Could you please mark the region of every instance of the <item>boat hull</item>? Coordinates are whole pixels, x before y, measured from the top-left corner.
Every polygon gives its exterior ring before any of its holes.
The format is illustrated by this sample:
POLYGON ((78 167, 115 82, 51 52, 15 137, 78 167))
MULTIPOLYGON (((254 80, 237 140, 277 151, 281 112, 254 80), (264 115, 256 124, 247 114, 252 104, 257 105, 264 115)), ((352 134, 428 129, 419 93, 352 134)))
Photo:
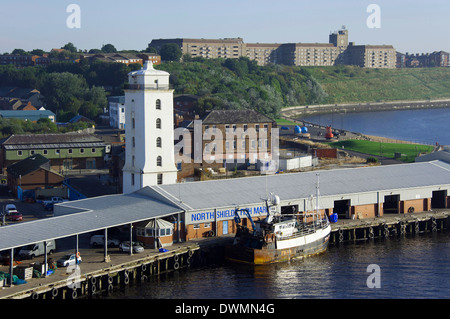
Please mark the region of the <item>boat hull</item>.
POLYGON ((266 264, 287 261, 294 258, 299 258, 306 257, 322 253, 326 251, 328 246, 331 227, 329 226, 312 234, 284 240, 277 240, 276 244, 276 248, 269 248, 265 247, 261 249, 247 247, 240 245, 231 245, 226 247, 226 259, 230 261, 240 262, 258 265, 259 264, 266 264))

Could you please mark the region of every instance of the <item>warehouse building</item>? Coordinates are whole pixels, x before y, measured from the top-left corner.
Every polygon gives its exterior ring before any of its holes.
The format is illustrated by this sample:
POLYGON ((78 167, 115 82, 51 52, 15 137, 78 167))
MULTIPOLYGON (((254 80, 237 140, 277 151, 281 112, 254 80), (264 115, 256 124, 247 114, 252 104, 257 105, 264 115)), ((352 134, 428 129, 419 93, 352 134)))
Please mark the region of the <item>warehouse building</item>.
MULTIPOLYGON (((305 212, 313 210, 317 184, 319 184, 319 209, 329 215, 336 212, 340 219, 362 218, 371 218, 388 214, 402 214, 450 207, 450 164, 440 161, 346 169, 327 170, 310 172, 271 175, 211 181, 149 186, 129 194, 111 195, 64 203, 55 208, 55 216, 80 213, 110 212, 113 216, 119 212, 129 215, 129 220, 136 220, 133 215, 138 214, 141 222, 145 221, 146 211, 149 220, 163 219, 174 224, 170 232, 173 242, 190 240, 212 235, 221 236, 235 232, 234 212, 235 208, 248 208, 253 218, 265 217, 267 213, 265 200, 276 194, 280 199, 279 213, 305 212)), ((153 225, 156 223, 141 223, 140 225, 153 225)), ((242 214, 243 223, 249 223, 242 214)))

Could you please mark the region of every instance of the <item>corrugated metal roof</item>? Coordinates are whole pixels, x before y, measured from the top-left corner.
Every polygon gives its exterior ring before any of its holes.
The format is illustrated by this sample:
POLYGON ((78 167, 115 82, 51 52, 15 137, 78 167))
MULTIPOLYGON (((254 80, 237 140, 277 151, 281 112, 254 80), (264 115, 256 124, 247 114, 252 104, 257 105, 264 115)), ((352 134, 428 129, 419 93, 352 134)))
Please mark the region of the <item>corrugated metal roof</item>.
POLYGON ((48 144, 31 144, 9 145, 4 145, 4 149, 9 150, 17 150, 34 149, 32 150, 39 149, 49 149, 72 148, 83 148, 98 147, 102 147, 106 146, 106 144, 102 142, 95 142, 79 143, 73 142, 75 143, 70 143, 48 144))
MULTIPOLYGON (((26 222, 0 227, 0 251, 42 241, 61 238, 125 224, 142 221, 157 217, 162 217, 177 213, 183 210, 172 204, 150 198, 143 192, 131 193, 133 194, 109 195, 96 198, 91 198, 77 201, 76 206, 81 208, 79 213, 78 213, 26 222), (90 208, 90 210, 81 211, 84 208, 90 208)), ((76 202, 68 202, 67 206, 73 205, 76 202)))
POLYGON ((317 179, 316 174, 320 173, 320 196, 328 196, 411 188, 450 184, 450 164, 435 161, 430 162, 344 169, 326 170, 298 173, 280 174, 257 177, 248 177, 215 181, 197 182, 155 186, 175 201, 181 200, 183 204, 195 209, 206 209, 242 205, 259 204, 262 200, 266 199, 271 192, 279 196, 281 200, 305 199, 316 193, 315 187, 317 179))
POLYGON ((42 144, 49 144, 72 143, 88 143, 97 142, 101 143, 103 141, 101 139, 94 136, 94 135, 83 133, 66 133, 64 134, 34 134, 12 135, 2 142, 4 146, 8 145, 31 144, 37 145, 42 144))

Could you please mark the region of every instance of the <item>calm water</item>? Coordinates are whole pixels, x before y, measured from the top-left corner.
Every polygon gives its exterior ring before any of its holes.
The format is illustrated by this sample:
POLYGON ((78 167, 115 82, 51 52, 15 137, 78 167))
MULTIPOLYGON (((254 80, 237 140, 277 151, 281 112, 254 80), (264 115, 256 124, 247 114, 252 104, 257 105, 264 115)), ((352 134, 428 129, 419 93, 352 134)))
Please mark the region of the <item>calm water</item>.
POLYGON ((427 144, 434 144, 437 142, 442 145, 450 145, 450 133, 449 129, 450 117, 450 109, 441 108, 439 109, 404 110, 373 112, 355 113, 338 113, 310 116, 304 119, 317 124, 326 125, 331 125, 335 128, 354 132, 416 142, 427 144))
POLYGON ((332 246, 322 255, 286 263, 255 267, 230 264, 178 272, 166 275, 143 284, 129 287, 123 291, 114 293, 110 298, 131 299, 275 299, 324 298, 332 299, 375 298, 380 299, 403 298, 431 298, 435 299, 450 298, 450 233, 436 233, 404 238, 394 238, 332 246), (380 268, 380 288, 368 288, 366 282, 371 273, 366 271, 370 264, 377 264, 380 268))

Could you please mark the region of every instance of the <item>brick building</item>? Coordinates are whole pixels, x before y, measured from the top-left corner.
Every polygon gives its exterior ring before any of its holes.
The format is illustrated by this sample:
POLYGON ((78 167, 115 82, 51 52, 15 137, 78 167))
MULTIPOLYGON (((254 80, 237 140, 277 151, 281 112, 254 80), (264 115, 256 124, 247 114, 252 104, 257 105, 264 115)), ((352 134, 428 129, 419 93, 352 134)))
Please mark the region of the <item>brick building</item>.
POLYGON ((38 188, 46 188, 61 187, 64 180, 64 176, 51 169, 49 160, 40 154, 36 154, 8 166, 7 171, 8 188, 17 196, 17 188, 19 187, 23 190, 34 190, 38 188))
MULTIPOLYGON (((256 164, 258 160, 270 160, 272 155, 272 147, 273 141, 272 130, 275 126, 275 122, 271 119, 253 110, 215 110, 207 113, 203 118, 195 120, 188 126, 189 138, 191 143, 188 147, 191 151, 189 155, 189 159, 185 158, 182 162, 177 162, 179 180, 185 178, 194 176, 195 169, 206 169, 210 168, 215 171, 225 167, 229 170, 240 169, 245 169, 252 164, 256 164)), ((174 144, 179 145, 180 140, 176 140, 174 144)))

